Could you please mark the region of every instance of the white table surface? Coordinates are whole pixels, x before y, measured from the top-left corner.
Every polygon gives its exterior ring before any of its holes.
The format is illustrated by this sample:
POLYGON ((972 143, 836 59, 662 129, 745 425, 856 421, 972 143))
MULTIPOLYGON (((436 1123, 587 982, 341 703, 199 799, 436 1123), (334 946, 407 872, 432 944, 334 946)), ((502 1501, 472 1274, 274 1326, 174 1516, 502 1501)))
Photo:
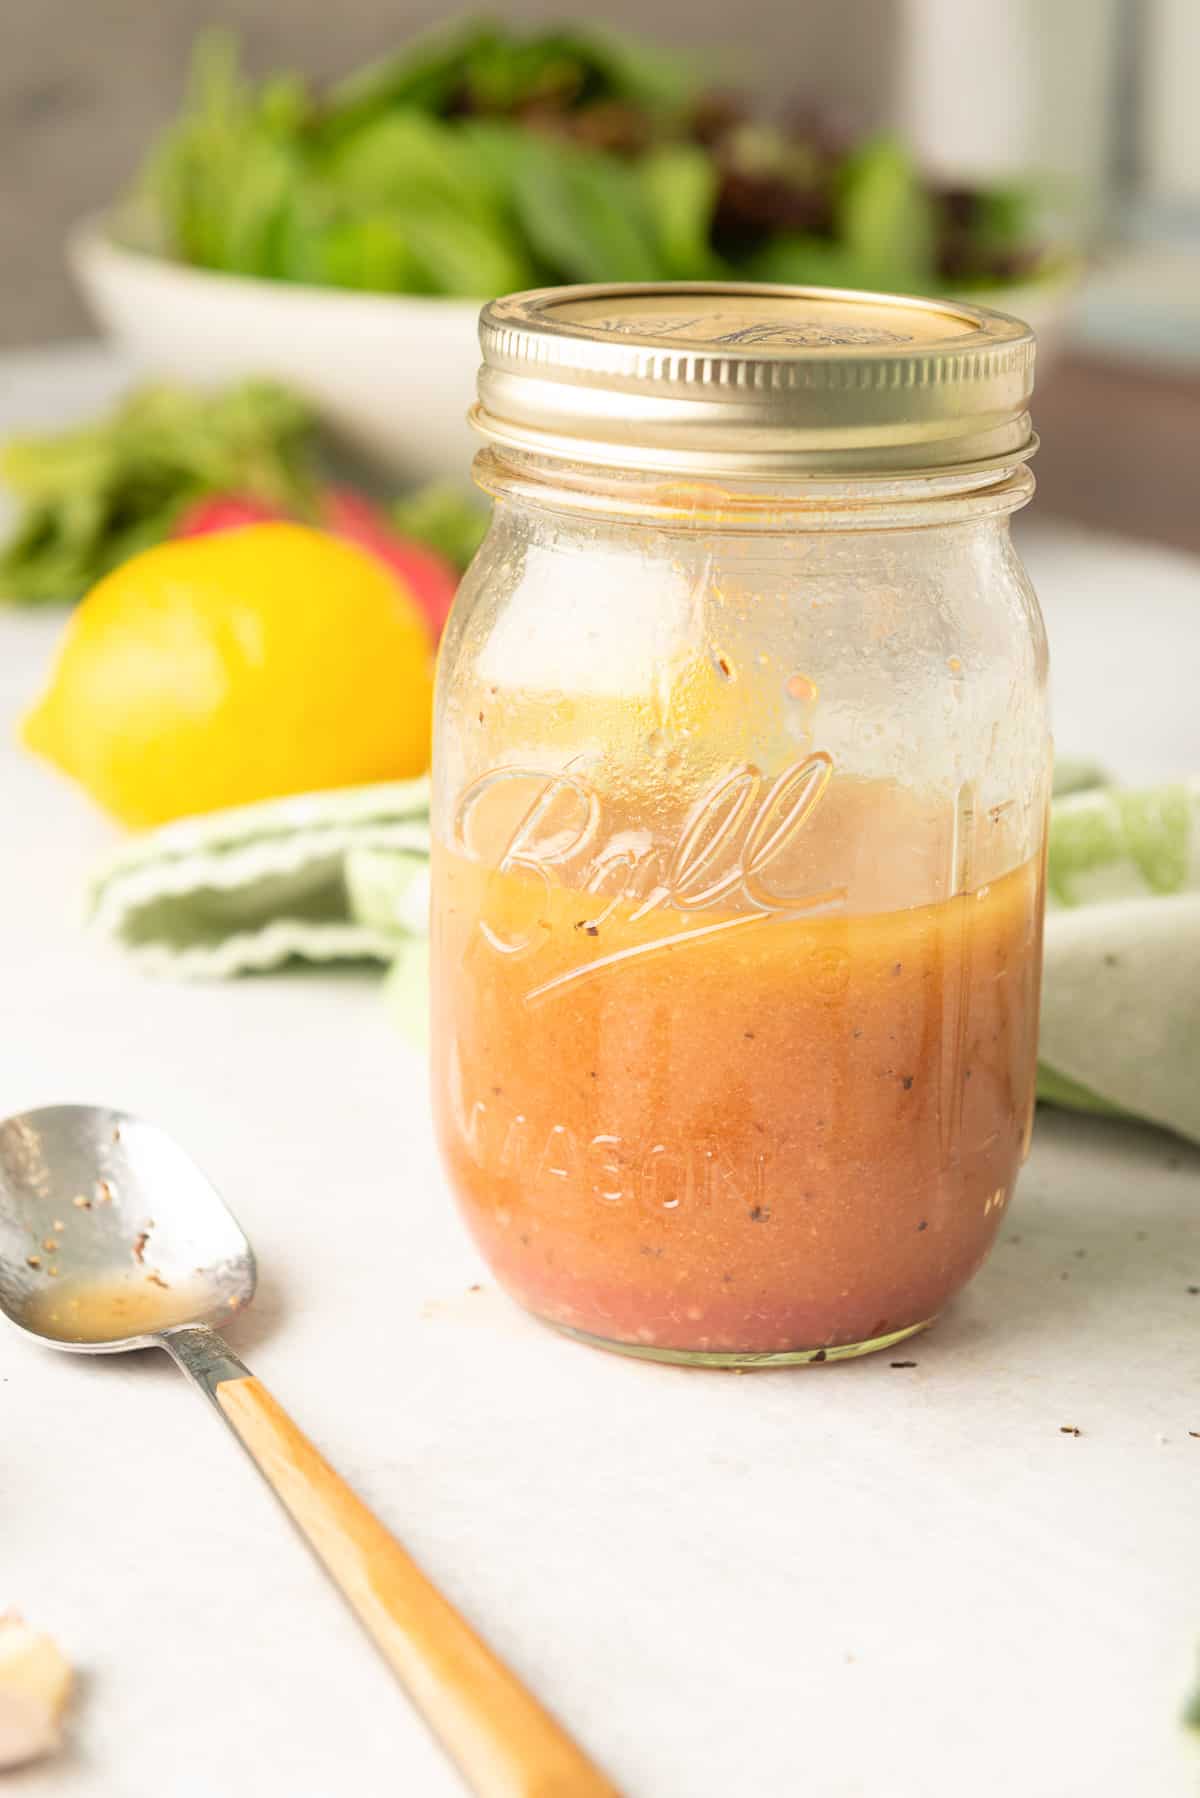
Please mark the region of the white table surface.
MULTIPOLYGON (((76 909, 87 868, 113 834, 82 797, 12 747, 12 720, 44 672, 61 613, 0 612, 0 786, 8 864, 0 890, 0 1100, 5 1111, 71 1097, 113 1101, 156 1118, 194 1152, 228 1196, 260 1251, 262 1293, 233 1342, 457 1601, 637 1798, 1184 1798, 1200 1781, 1200 1753, 1178 1724, 1200 1633, 1200 1302, 1200 1154, 1156 1132, 1042 1113, 1018 1200, 990 1264, 899 1371, 888 1359, 735 1378, 632 1363, 577 1347, 524 1319, 496 1293, 458 1226, 431 1145, 422 1067, 394 1032, 367 976, 298 974, 209 987, 148 982, 79 932, 76 909)), ((9 1336, 0 1341, 0 1597, 54 1633, 81 1673, 66 1755, 7 1782, 12 1798, 333 1798, 451 1798, 462 1789, 234 1446, 161 1356, 91 1361, 40 1353, 9 1336)), ((1059 743, 1141 778, 1200 767, 1200 566, 1175 555, 1040 527, 1026 533, 1055 653, 1059 743)), ((88 412, 121 378, 108 358, 84 348, 0 360, 0 431, 88 412)))

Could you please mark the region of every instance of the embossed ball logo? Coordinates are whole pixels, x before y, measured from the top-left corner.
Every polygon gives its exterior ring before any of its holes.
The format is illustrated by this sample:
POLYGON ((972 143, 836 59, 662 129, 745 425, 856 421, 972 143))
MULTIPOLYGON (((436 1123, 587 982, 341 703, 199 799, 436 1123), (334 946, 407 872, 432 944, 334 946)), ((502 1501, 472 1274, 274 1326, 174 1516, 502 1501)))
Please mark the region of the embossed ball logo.
MULTIPOLYGON (((814 892, 787 857, 824 796, 834 768, 827 752, 815 750, 770 779, 751 763, 725 770, 692 804, 676 842, 652 841, 649 834, 607 830, 604 806, 594 787, 580 775, 511 767, 492 770, 470 784, 460 797, 453 828, 458 849, 478 858, 477 826, 489 802, 530 795, 496 865, 497 874, 521 877, 529 903, 515 916, 510 893, 498 917, 481 914, 477 928, 487 944, 501 956, 534 958, 547 944, 554 887, 579 893, 583 915, 573 922, 582 946, 570 966, 539 982, 534 969, 526 1003, 537 1002, 610 968, 768 919, 830 908, 845 901, 845 889, 814 892), (610 952, 604 944, 604 927, 619 907, 623 916, 622 947, 610 952), (672 915, 688 921, 679 930, 663 932, 661 920, 672 915), (643 921, 654 924, 641 942, 628 937, 643 921)), ((831 994, 840 987, 841 969, 827 971, 831 994)))

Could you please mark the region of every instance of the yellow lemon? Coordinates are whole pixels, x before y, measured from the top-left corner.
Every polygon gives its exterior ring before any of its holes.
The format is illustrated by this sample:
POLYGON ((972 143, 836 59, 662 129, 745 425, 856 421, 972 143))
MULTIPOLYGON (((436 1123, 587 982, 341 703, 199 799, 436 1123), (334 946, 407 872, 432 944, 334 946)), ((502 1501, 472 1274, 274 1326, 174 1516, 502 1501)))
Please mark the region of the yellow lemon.
POLYGON ((423 771, 429 758, 432 652, 427 625, 396 576, 358 546, 304 526, 270 523, 167 543, 141 553, 106 577, 88 594, 70 622, 47 691, 22 724, 24 742, 81 783, 96 800, 129 825, 141 826, 276 795, 410 776, 423 771))

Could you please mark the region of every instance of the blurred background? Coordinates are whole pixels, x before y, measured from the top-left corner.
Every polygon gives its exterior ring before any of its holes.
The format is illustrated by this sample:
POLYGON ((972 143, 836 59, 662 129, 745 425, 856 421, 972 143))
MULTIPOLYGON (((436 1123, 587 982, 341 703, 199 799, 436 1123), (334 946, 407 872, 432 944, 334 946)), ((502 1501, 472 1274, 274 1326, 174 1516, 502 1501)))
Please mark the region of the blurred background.
MULTIPOLYGON (((1200 548, 1200 508, 1194 505, 1196 451, 1200 444, 1200 111, 1194 95, 1200 53, 1198 0, 1052 0, 740 0, 605 0, 604 24, 698 58, 701 90, 740 98, 755 126, 804 120, 803 144, 836 144, 839 154, 885 133, 911 157, 943 208, 939 282, 1027 312, 1046 339, 1037 415, 1044 446, 1038 465, 1043 511, 1188 548, 1200 548), (1034 198, 986 267, 968 265, 985 231, 975 196, 994 193, 993 224, 1013 193, 1034 198)), ((0 68, 0 349, 21 350, 94 333, 97 307, 131 354, 187 374, 186 346, 173 356, 144 338, 158 305, 145 288, 125 295, 112 269, 69 272, 63 244, 80 219, 112 207, 181 107, 196 37, 216 23, 236 34, 249 76, 294 70, 321 86, 387 57, 448 15, 430 1, 226 0, 122 0, 81 10, 77 0, 5 0, 6 54, 0 68)), ((499 18, 518 28, 589 26, 596 9, 567 0, 509 0, 499 18)), ((765 155, 739 114, 741 137, 722 137, 718 152, 727 200, 732 156, 765 155)), ((184 308, 174 329, 202 352, 210 337, 203 312, 184 308)), ((462 304, 440 277, 414 283, 462 304)), ((278 270, 219 261, 207 265, 257 275, 278 270)), ((245 337, 246 321, 211 329, 245 337)), ((8 355, 0 381, 20 378, 8 355)), ((371 288, 355 274, 343 285, 371 288)))

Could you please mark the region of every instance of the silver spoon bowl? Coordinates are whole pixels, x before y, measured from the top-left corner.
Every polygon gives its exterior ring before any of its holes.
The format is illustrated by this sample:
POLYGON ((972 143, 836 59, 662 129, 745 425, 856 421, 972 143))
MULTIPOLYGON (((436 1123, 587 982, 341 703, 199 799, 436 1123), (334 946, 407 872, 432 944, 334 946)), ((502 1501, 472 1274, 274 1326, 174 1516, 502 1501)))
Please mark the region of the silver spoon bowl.
POLYGON ((92 1354, 169 1344, 169 1336, 187 1326, 224 1323, 254 1298, 257 1265, 250 1244, 218 1193, 170 1137, 152 1124, 106 1108, 62 1104, 16 1116, 0 1124, 0 1310, 22 1331, 56 1348, 92 1354))

